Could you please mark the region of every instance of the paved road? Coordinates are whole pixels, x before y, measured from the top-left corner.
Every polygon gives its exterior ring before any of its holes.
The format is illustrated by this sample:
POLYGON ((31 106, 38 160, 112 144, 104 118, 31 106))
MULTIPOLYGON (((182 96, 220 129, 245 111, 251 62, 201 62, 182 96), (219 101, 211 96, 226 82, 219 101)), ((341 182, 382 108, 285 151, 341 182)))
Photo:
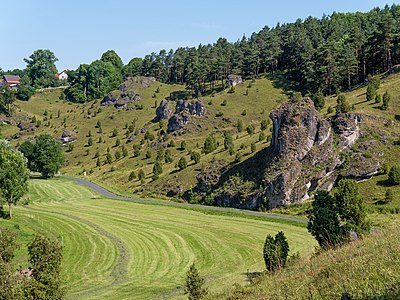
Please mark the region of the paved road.
POLYGON ((173 202, 171 201, 166 201, 150 199, 145 199, 128 197, 122 196, 115 194, 96 184, 87 180, 82 179, 69 176, 61 176, 67 178, 73 180, 79 184, 83 185, 92 189, 98 193, 104 196, 111 198, 132 201, 139 203, 162 205, 168 206, 201 209, 215 211, 229 212, 238 213, 242 214, 255 216, 266 217, 274 219, 280 219, 297 222, 303 223, 307 223, 308 221, 303 219, 279 215, 271 214, 260 212, 247 210, 243 210, 232 208, 227 207, 207 206, 194 204, 173 202))

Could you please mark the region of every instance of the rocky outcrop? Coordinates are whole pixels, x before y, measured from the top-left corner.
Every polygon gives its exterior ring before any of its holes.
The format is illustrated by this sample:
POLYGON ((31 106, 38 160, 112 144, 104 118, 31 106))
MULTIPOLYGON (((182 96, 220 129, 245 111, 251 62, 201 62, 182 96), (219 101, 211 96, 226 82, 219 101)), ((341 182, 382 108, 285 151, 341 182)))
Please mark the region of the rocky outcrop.
POLYGON ((169 101, 165 99, 163 99, 160 104, 156 109, 156 116, 155 121, 166 120, 167 120, 172 117, 172 116, 174 113, 174 107, 173 107, 175 103, 173 101, 169 101))
POLYGON ((66 130, 64 130, 61 136, 60 141, 61 141, 63 145, 70 143, 71 143, 77 140, 77 138, 71 134, 66 130))
POLYGON ((239 75, 230 74, 229 76, 228 74, 228 78, 227 80, 229 84, 231 87, 235 87, 238 83, 239 84, 243 83, 242 77, 239 75))
POLYGON ((152 121, 157 122, 161 120, 168 120, 168 126, 167 130, 169 134, 170 133, 178 130, 184 127, 191 122, 191 118, 194 117, 204 116, 206 114, 206 110, 204 105, 199 99, 193 100, 185 100, 171 101, 164 99, 156 109, 156 118, 152 121))
MULTIPOLYGON (((137 101, 141 99, 140 95, 138 94, 137 89, 135 85, 140 81, 137 77, 132 77, 134 78, 129 78, 119 86, 118 90, 111 92, 105 96, 101 103, 102 106, 109 106, 114 105, 115 108, 125 109, 128 108, 128 104, 137 101)), ((147 80, 146 83, 147 85, 147 80)))
POLYGON ((273 122, 273 130, 271 148, 275 156, 274 163, 266 170, 264 184, 264 194, 268 200, 268 206, 272 208, 278 206, 301 202, 309 198, 309 193, 319 188, 327 190, 331 189, 339 176, 356 178, 364 178, 370 176, 380 168, 379 161, 372 157, 368 160, 360 153, 350 148, 359 140, 360 130, 359 124, 362 120, 361 114, 347 113, 333 117, 330 121, 323 119, 315 109, 311 99, 305 97, 301 102, 288 102, 271 112, 270 117, 273 122))

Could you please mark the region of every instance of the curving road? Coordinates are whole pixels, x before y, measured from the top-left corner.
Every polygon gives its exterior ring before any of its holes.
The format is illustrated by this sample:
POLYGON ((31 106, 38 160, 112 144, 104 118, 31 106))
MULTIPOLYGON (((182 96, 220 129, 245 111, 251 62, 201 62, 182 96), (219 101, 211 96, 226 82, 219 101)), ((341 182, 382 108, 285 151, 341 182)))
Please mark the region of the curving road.
POLYGON ((123 200, 132 201, 139 203, 152 204, 169 206, 209 210, 210 211, 217 211, 237 213, 248 215, 256 216, 265 217, 273 219, 280 219, 284 220, 297 222, 302 223, 307 223, 308 221, 303 219, 285 216, 266 213, 254 211, 247 210, 243 210, 227 207, 208 206, 195 204, 173 202, 171 201, 166 201, 151 199, 145 199, 128 197, 122 196, 115 194, 100 186, 90 181, 70 176, 62 176, 62 177, 70 179, 74 181, 79 184, 83 185, 92 189, 98 193, 106 197, 123 200))

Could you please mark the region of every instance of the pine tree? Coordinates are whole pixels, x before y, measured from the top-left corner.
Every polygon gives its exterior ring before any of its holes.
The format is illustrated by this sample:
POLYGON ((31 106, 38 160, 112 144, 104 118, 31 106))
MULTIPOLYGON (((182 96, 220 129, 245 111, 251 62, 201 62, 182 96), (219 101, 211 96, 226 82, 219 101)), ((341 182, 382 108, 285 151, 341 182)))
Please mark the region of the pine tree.
POLYGON ((185 290, 185 294, 188 294, 188 299, 191 300, 197 300, 202 298, 208 294, 208 290, 204 287, 205 280, 200 275, 195 265, 195 263, 193 263, 190 267, 186 274, 185 290))

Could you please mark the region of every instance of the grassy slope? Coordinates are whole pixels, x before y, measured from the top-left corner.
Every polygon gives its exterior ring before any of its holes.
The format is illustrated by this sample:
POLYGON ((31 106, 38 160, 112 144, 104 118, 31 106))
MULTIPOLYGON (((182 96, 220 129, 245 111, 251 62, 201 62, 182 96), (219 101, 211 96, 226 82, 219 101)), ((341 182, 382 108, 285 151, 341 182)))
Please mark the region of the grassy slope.
POLYGON ((289 266, 281 272, 259 278, 255 284, 248 286, 237 285, 235 289, 210 297, 217 299, 300 299, 340 299, 344 292, 349 293, 353 299, 399 299, 400 295, 400 241, 398 237, 400 223, 398 219, 386 226, 382 234, 372 235, 336 250, 327 251, 310 259, 303 259, 289 266))
MULTIPOLYGON (((299 251, 305 256, 309 255, 315 245, 313 238, 309 235, 304 227, 291 226, 286 224, 246 218, 208 214, 197 211, 162 206, 138 204, 102 198, 90 190, 67 180, 58 178, 50 180, 35 179, 30 181, 29 197, 32 203, 28 206, 16 206, 14 219, 10 221, 0 220, 0 226, 6 226, 19 233, 25 246, 33 232, 41 232, 62 239, 64 246, 63 275, 71 297, 82 299, 147 299, 162 295, 182 297, 182 286, 188 266, 195 261, 202 274, 207 277, 207 285, 215 292, 230 286, 235 282, 244 283, 246 270, 262 270, 262 247, 265 236, 269 233, 273 234, 283 229, 294 252, 299 251)), ((22 264, 26 256, 26 249, 24 245, 18 252, 16 265, 22 264)))
MULTIPOLYGON (((269 145, 265 142, 258 142, 259 125, 262 119, 268 119, 268 115, 272 108, 287 98, 281 90, 273 87, 272 82, 265 77, 254 82, 249 81, 237 86, 234 93, 221 92, 214 95, 201 98, 206 105, 208 113, 205 119, 194 121, 202 126, 201 130, 196 126, 190 127, 191 133, 176 137, 170 134, 170 139, 175 141, 176 147, 170 149, 174 157, 174 162, 163 166, 163 173, 158 181, 151 183, 153 163, 156 156, 156 148, 150 148, 146 142, 142 147, 140 157, 134 159, 132 145, 138 143, 143 138, 143 134, 139 134, 138 138, 132 143, 126 145, 130 155, 115 162, 114 155, 116 151, 120 150, 126 139, 124 124, 129 124, 136 119, 136 129, 140 129, 155 117, 155 101, 159 102, 172 92, 184 90, 184 86, 155 83, 147 88, 138 88, 143 100, 138 101, 145 106, 143 110, 116 110, 112 107, 104 108, 94 117, 90 119, 84 118, 88 111, 95 112, 100 107, 98 102, 91 102, 84 105, 69 103, 59 100, 60 90, 45 91, 34 96, 27 102, 17 101, 17 113, 24 113, 31 117, 35 115, 37 119, 42 120, 42 125, 33 133, 23 135, 22 140, 42 132, 47 132, 59 139, 64 129, 78 137, 72 152, 66 152, 67 166, 62 169, 63 173, 81 176, 85 170, 90 179, 117 190, 131 192, 140 189, 141 185, 138 180, 128 181, 129 172, 141 169, 145 171, 147 177, 145 190, 149 193, 157 193, 158 185, 172 181, 181 183, 185 189, 195 184, 195 174, 212 159, 223 159, 229 162, 234 161, 234 156, 229 156, 223 149, 223 130, 230 130, 234 133, 235 141, 235 148, 244 147, 240 152, 245 157, 251 156, 250 143, 257 143, 257 151, 269 145), (196 166, 191 162, 186 170, 176 173, 175 163, 183 156, 190 162, 189 149, 200 151, 206 137, 210 133, 214 133, 221 146, 214 153, 202 156, 200 164, 196 166), (105 164, 97 168, 95 154, 99 150, 101 161, 104 162, 107 148, 110 148, 114 161, 111 165, 105 164), (235 126, 239 119, 243 121, 244 129, 250 124, 257 126, 255 135, 249 135, 245 132, 237 133, 235 126), (90 148, 87 144, 90 129, 94 143, 90 148), (187 142, 187 150, 178 149, 182 140, 187 142), (146 160, 145 153, 149 148, 153 154, 152 158, 146 160), (95 127, 99 120, 102 124, 102 134, 95 127), (118 137, 111 137, 114 127, 119 131, 118 137), (121 139, 121 146, 115 147, 116 138, 121 139), (53 118, 45 121, 44 111, 48 112, 47 119, 53 118), (161 87, 159 93, 154 93, 157 87, 161 87), (230 119, 231 123, 221 120, 224 118, 230 119), (217 113, 222 113, 223 117, 216 117, 217 113), (97 143, 101 135, 103 142, 97 143), (116 171, 110 173, 112 165, 116 171), (50 127, 44 126, 50 120, 50 127), (228 102, 226 106, 221 105, 224 101, 228 102), (56 116, 60 109, 60 119, 56 116), (248 89, 248 96, 244 95, 248 89), (248 113, 242 116, 243 111, 248 113)), ((10 136, 16 132, 15 128, 8 127, 3 130, 4 136, 10 136)), ((157 135, 159 128, 159 124, 149 124, 150 131, 157 135)))

